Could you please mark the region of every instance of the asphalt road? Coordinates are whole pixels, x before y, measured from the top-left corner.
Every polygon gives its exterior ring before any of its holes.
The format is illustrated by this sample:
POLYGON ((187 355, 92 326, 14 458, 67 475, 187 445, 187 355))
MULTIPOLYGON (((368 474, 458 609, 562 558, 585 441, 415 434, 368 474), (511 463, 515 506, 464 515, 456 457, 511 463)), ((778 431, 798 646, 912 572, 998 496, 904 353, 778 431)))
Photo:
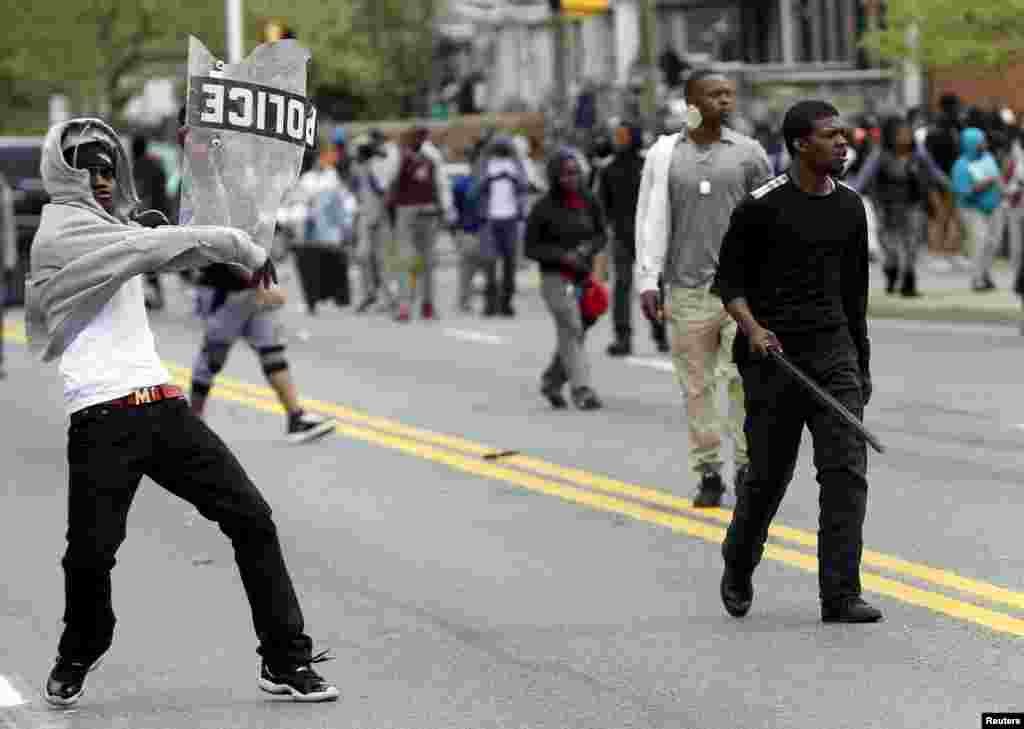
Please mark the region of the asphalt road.
MULTIPOLYGON (((814 550, 818 503, 808 441, 755 583, 755 605, 746 620, 730 619, 719 602, 720 546, 732 501, 719 511, 690 508, 683 403, 667 362, 641 335, 632 360, 612 360, 602 353, 611 331, 606 319, 590 335, 595 385, 608 406, 598 413, 552 412, 535 392, 555 337, 535 291, 524 290, 513 321, 455 315, 447 294, 439 322, 405 324, 327 307, 313 320, 290 304, 284 314, 293 369, 310 409, 340 417, 339 433, 315 444, 292 447, 254 358, 242 345, 233 354, 209 409, 209 421, 232 446, 271 502, 316 648, 331 648, 338 659, 321 667, 343 692, 337 704, 301 705, 275 700, 256 689, 258 663, 248 610, 226 539, 187 505, 147 482, 139 492, 114 577, 118 630, 114 646, 79 706, 69 712, 46 709, 38 691, 54 656, 63 602, 60 565, 66 505, 65 420, 56 371, 33 363, 16 326, 9 326, 0 443, 0 727, 72 729, 183 729, 354 727, 370 729, 669 727, 683 729, 976 727, 983 711, 1024 711, 1024 554, 1020 546, 1024 431, 1024 339, 1011 327, 889 321, 873 322, 875 396, 865 420, 890 449, 872 457, 863 577, 868 599, 884 609, 886 621, 870 626, 825 626, 819 620, 814 550)), ((170 309, 152 317, 160 353, 186 379, 200 332, 175 281, 169 279, 170 309)))

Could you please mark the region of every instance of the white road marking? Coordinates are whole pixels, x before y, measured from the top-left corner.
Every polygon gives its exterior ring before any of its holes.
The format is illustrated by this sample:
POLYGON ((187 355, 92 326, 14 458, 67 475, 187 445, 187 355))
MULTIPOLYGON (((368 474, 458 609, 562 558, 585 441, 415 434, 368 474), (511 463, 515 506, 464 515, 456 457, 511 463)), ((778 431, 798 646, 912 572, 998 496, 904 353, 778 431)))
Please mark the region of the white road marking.
POLYGON ((659 370, 671 373, 674 373, 674 365, 670 360, 658 358, 627 357, 625 360, 629 365, 641 366, 659 370))
POLYGON ((498 336, 477 331, 446 328, 443 334, 457 339, 479 343, 494 344, 502 344, 502 338, 498 336))
POLYGON ((11 707, 23 705, 27 702, 24 699, 5 677, 0 674, 0 707, 11 707))
POLYGON ((1015 426, 1019 429, 1024 430, 1024 423, 1020 423, 1022 424, 1018 424, 1015 426))

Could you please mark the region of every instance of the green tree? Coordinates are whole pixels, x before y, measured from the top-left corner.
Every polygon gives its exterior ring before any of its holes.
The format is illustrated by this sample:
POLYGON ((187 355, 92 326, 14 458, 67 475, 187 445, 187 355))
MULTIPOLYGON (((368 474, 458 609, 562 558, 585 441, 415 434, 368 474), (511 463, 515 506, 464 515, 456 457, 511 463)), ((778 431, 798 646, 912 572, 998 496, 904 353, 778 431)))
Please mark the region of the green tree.
MULTIPOLYGON (((196 35, 216 56, 225 57, 225 4, 219 0, 98 0, 7 0, 4 16, 8 26, 0 37, 0 102, 9 112, 0 118, 0 131, 45 128, 47 97, 59 93, 70 97, 72 112, 100 114, 118 122, 127 103, 150 77, 184 78, 188 35, 196 35), (24 122, 21 112, 33 114, 33 123, 24 122)), ((359 105, 366 117, 385 117, 401 112, 404 101, 417 93, 431 78, 435 0, 336 0, 293 0, 282 14, 280 0, 244 0, 246 53, 262 42, 263 23, 272 17, 283 20, 312 54, 310 92, 326 89, 363 102, 359 105)))
POLYGON ((863 39, 863 47, 890 61, 913 61, 926 68, 962 65, 991 68, 1005 65, 1024 48, 1024 0, 893 0, 885 2, 885 27, 868 32, 863 39))
POLYGON ((312 51, 311 86, 313 90, 328 90, 362 100, 363 115, 370 118, 383 118, 411 112, 409 100, 415 98, 432 79, 434 42, 434 24, 438 0, 350 0, 346 2, 325 3, 320 0, 296 0, 282 14, 280 3, 275 0, 247 0, 246 15, 258 26, 263 19, 279 18, 291 27, 300 42, 312 51))
POLYGON ((148 78, 179 75, 187 50, 187 36, 194 31, 215 51, 224 48, 224 7, 206 0, 177 0, 173 3, 162 0, 80 0, 74 4, 57 0, 35 0, 23 3, 17 2, 7 12, 13 28, 0 41, 0 78, 7 81, 6 88, 0 87, 6 103, 36 101, 56 92, 70 97, 73 112, 101 114, 117 120, 127 103, 148 78))

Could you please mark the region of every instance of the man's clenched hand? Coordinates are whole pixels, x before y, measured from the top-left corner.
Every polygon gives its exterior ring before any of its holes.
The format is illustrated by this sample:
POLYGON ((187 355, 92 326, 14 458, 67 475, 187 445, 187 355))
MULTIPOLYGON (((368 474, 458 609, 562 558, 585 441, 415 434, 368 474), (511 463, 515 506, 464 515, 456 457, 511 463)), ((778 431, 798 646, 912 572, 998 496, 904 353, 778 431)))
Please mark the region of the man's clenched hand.
POLYGON ((252 275, 251 286, 255 288, 261 287, 267 289, 278 283, 278 276, 276 271, 276 267, 271 257, 268 255, 265 263, 252 275))
POLYGON ((645 316, 650 322, 659 322, 664 320, 664 312, 660 298, 660 294, 658 290, 648 290, 641 292, 640 296, 642 309, 645 316))

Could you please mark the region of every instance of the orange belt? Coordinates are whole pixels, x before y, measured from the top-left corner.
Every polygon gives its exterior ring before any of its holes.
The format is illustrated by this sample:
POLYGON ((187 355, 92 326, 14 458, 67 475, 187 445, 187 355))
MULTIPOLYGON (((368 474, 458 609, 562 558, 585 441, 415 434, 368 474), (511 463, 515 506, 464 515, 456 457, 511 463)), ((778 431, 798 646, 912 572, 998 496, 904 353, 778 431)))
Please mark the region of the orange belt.
POLYGON ((180 388, 174 385, 156 385, 149 387, 141 388, 123 397, 101 403, 102 406, 126 407, 134 407, 153 403, 168 399, 184 398, 184 394, 180 388))

